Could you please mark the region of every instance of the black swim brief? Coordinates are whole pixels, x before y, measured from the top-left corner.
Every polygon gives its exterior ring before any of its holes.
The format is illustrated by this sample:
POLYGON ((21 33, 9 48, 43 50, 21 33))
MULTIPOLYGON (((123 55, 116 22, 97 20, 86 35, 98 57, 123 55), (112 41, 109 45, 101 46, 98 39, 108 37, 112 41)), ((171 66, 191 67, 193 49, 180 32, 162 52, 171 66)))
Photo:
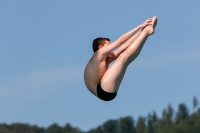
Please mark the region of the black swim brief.
POLYGON ((105 101, 109 101, 114 99, 116 97, 117 93, 116 91, 113 93, 104 91, 101 86, 100 81, 97 86, 97 94, 100 99, 105 101))

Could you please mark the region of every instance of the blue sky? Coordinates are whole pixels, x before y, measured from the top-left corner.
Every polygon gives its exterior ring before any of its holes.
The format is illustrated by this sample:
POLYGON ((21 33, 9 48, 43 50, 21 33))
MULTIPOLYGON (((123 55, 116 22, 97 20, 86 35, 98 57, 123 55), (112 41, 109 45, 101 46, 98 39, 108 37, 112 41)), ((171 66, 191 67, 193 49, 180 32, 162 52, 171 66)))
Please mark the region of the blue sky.
POLYGON ((179 1, 167 0, 169 1, 147 1, 143 0, 137 1, 94 1, 90 0, 84 1, 67 1, 61 0, 57 1, 49 0, 38 1, 12 0, 1 0, 0 3, 0 72, 0 123, 4 122, 9 124, 17 122, 46 127, 53 123, 57 123, 62 126, 69 123, 85 131, 96 127, 109 119, 115 119, 130 115, 136 119, 140 116, 146 116, 153 111, 156 111, 160 116, 164 108, 170 103, 176 111, 179 103, 186 103, 192 113, 192 100, 195 95, 200 100, 200 35, 200 18, 199 14, 200 10, 200 2, 183 0, 179 1), (108 37, 113 41, 127 31, 133 28, 154 15, 158 16, 158 23, 155 34, 149 37, 139 57, 129 66, 122 83, 117 97, 112 102, 103 102, 92 95, 85 87, 83 77, 84 68, 92 54, 91 44, 93 39, 100 36, 108 37))

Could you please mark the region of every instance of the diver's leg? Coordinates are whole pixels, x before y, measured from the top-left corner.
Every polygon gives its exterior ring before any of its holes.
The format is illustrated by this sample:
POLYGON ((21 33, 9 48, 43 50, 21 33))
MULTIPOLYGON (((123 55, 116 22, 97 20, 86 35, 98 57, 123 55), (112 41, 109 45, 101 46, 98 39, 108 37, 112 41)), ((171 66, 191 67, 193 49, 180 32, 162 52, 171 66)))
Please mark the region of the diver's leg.
POLYGON ((102 79, 101 80, 101 86, 103 90, 109 92, 113 92, 118 91, 119 87, 124 76, 126 70, 131 61, 132 61, 137 57, 141 50, 145 42, 148 37, 148 35, 153 34, 155 26, 156 20, 156 18, 155 17, 152 23, 153 26, 147 26, 142 32, 128 48, 121 54, 120 55, 116 60, 111 67, 109 67, 107 71, 105 73, 102 79))
POLYGON ((109 92, 113 92, 118 91, 119 87, 124 76, 125 72, 133 57, 135 58, 136 52, 137 50, 143 46, 147 38, 147 34, 143 34, 143 31, 130 46, 121 54, 120 55, 116 60, 108 69, 105 73, 101 80, 101 86, 103 90, 109 92), (132 46, 133 44, 134 46, 134 47, 132 46), (132 49, 129 49, 130 48, 132 49))

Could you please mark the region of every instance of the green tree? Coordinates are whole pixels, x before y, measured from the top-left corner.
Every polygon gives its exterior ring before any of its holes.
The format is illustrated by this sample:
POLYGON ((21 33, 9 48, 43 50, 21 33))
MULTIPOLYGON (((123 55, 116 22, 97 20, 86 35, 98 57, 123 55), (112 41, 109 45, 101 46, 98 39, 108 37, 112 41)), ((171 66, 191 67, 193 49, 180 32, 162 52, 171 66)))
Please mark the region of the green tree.
POLYGON ((10 126, 4 123, 2 124, 0 124, 0 133, 12 133, 12 129, 11 131, 10 126))
POLYGON ((176 121, 177 123, 183 120, 187 117, 188 117, 189 113, 187 106, 184 104, 180 104, 179 107, 176 117, 176 121))
POLYGON ((132 117, 128 116, 128 117, 121 118, 119 121, 120 125, 120 133, 135 133, 136 132, 135 129, 134 125, 134 121, 132 117))
POLYGON ((160 132, 165 133, 171 132, 173 124, 173 121, 174 111, 171 105, 168 105, 167 109, 164 109, 162 114, 162 118, 157 121, 157 126, 156 131, 160 133, 160 132))
POLYGON ((163 119, 165 126, 164 124, 165 128, 169 129, 171 126, 173 122, 172 119, 173 119, 174 111, 171 105, 168 105, 167 111, 163 114, 163 119))
POLYGON ((61 127, 57 124, 55 123, 51 125, 46 129, 45 133, 61 133, 61 127))
POLYGON ((15 133, 27 133, 30 129, 30 125, 26 124, 16 123, 14 124, 13 124, 10 126, 11 130, 15 133))
POLYGON ((77 133, 81 132, 78 128, 74 127, 73 127, 68 123, 63 127, 61 129, 61 133, 77 133))
POLYGON ((197 100, 196 96, 194 96, 193 101, 193 112, 194 112, 198 104, 198 100, 197 100))
POLYGON ((139 117, 137 121, 136 128, 136 132, 139 133, 144 133, 145 131, 145 126, 146 128, 145 122, 145 118, 141 117, 139 117))
POLYGON ((93 129, 88 132, 89 133, 104 133, 103 130, 102 126, 99 126, 95 129, 93 129))
POLYGON ((153 117, 150 113, 148 116, 147 125, 148 123, 146 130, 147 133, 154 133, 154 124, 153 117))
POLYGON ((117 120, 108 120, 107 122, 103 124, 103 129, 104 133, 118 133, 119 131, 119 125, 117 120))
POLYGON ((39 128, 38 126, 34 125, 35 126, 31 126, 28 132, 29 133, 45 133, 45 129, 43 128, 39 128))
POLYGON ((72 130, 73 128, 68 122, 62 129, 62 133, 66 133, 72 130))

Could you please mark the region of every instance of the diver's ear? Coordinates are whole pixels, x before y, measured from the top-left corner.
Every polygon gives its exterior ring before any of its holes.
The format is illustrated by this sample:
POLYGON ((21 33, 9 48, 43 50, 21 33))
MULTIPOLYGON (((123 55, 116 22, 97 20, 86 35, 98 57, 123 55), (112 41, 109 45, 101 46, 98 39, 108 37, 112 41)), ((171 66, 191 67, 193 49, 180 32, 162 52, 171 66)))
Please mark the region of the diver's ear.
POLYGON ((103 46, 104 45, 99 45, 98 49, 102 48, 103 46))

